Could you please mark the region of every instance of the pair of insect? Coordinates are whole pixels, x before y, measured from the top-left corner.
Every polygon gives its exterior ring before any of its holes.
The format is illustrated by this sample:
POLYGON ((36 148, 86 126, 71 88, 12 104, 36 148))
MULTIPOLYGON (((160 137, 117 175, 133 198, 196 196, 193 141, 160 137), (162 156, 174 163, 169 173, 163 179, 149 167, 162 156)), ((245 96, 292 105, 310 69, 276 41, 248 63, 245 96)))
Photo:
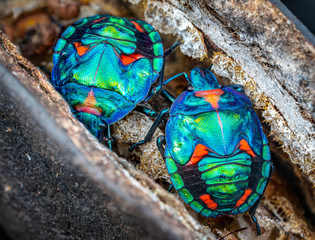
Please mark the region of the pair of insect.
POLYGON ((256 226, 258 235, 261 231, 254 214, 265 190, 273 171, 267 139, 249 98, 244 95, 243 89, 240 85, 221 86, 210 70, 198 67, 191 70, 190 78, 183 72, 163 82, 163 77, 165 58, 179 43, 174 44, 169 50, 165 52, 158 32, 150 25, 143 21, 105 15, 98 15, 81 19, 66 29, 54 48, 52 78, 52 83, 70 105, 75 116, 98 138, 105 139, 111 149, 112 141, 109 126, 121 119, 131 111, 136 110, 156 118, 145 139, 131 146, 130 150, 150 140, 154 132, 161 122, 168 116, 165 132, 165 136, 160 136, 156 142, 164 159, 173 184, 184 201, 197 212, 207 217, 217 217, 223 215, 234 215, 248 211, 256 226), (137 104, 148 100, 158 92, 173 103, 169 109, 164 109, 158 113, 137 104), (166 84, 183 74, 189 83, 187 90, 175 99, 162 88, 166 84), (152 87, 153 82, 157 82, 157 87, 152 87))

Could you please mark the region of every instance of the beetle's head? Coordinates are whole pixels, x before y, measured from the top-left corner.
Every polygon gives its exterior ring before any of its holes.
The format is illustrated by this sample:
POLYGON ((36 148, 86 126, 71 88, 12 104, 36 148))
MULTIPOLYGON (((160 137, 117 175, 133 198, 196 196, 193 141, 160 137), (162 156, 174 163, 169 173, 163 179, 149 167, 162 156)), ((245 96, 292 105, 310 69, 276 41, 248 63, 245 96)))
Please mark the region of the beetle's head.
POLYGON ((199 67, 197 67, 191 70, 190 80, 190 84, 194 89, 194 91, 210 90, 220 88, 220 86, 214 74, 209 70, 205 68, 199 67))

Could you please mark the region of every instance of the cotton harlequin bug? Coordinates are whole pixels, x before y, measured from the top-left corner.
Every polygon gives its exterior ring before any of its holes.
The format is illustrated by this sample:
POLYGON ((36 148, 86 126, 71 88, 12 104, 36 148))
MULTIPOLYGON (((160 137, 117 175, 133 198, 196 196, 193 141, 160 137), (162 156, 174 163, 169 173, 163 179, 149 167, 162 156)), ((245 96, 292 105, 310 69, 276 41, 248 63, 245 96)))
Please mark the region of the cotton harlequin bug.
MULTIPOLYGON (((51 78, 52 83, 70 105, 75 116, 97 137, 101 138, 101 135, 104 131, 110 148, 111 144, 109 125, 119 120, 136 108, 136 104, 145 99, 149 99, 153 93, 151 86, 158 78, 161 86, 163 80, 164 58, 180 43, 176 42, 170 50, 164 53, 160 36, 150 24, 140 20, 135 20, 107 15, 97 15, 91 17, 83 18, 67 28, 54 48, 53 61, 54 65, 51 78)), ((137 110, 149 114, 150 111, 143 107, 138 107, 137 110)))
MULTIPOLYGON (((262 127, 249 99, 243 92, 243 88, 238 85, 220 86, 212 72, 207 69, 197 67, 192 70, 190 79, 183 73, 189 83, 188 89, 175 99, 170 109, 165 109, 160 112, 144 141, 139 142, 133 145, 130 150, 150 140, 155 130, 165 116, 169 116, 165 130, 165 136, 160 136, 157 141, 158 146, 164 159, 173 184, 181 197, 195 211, 207 217, 217 217, 223 215, 235 215, 249 210, 252 220, 256 224, 257 234, 261 234, 260 228, 254 215, 261 198, 265 190, 273 171, 273 165, 271 161, 267 138, 263 132, 262 127)), ((165 84, 182 74, 179 74, 164 82, 165 84)), ((162 93, 167 96, 165 89, 162 93)))

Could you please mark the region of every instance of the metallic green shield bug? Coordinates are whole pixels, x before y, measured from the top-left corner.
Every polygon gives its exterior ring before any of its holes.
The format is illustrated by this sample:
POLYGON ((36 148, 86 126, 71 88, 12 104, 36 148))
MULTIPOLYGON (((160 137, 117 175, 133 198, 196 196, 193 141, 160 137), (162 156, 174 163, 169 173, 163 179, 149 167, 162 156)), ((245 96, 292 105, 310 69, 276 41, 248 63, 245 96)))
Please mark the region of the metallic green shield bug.
MULTIPOLYGON (((169 116, 166 126, 165 135, 158 138, 158 145, 165 162, 173 184, 183 200, 195 211, 207 217, 217 217, 223 215, 234 215, 248 211, 257 227, 257 234, 260 234, 260 228, 254 215, 271 176, 273 169, 268 142, 258 118, 248 97, 244 95, 243 89, 240 85, 220 86, 212 72, 207 69, 197 67, 192 70, 190 78, 184 73, 189 84, 188 89, 175 99, 170 109, 165 109, 161 111, 144 141, 134 144, 131 150, 150 139, 155 129, 163 119, 164 116, 169 116)), ((178 75, 164 82, 166 84, 178 75)))
POLYGON ((122 118, 136 107, 136 104, 145 99, 149 92, 152 84, 160 77, 164 66, 164 54, 160 36, 150 24, 140 20, 135 20, 107 15, 97 15, 91 17, 83 18, 67 28, 58 41, 54 49, 53 61, 54 65, 51 78, 53 84, 70 105, 74 114, 96 137, 100 137, 104 126, 108 126, 122 118))

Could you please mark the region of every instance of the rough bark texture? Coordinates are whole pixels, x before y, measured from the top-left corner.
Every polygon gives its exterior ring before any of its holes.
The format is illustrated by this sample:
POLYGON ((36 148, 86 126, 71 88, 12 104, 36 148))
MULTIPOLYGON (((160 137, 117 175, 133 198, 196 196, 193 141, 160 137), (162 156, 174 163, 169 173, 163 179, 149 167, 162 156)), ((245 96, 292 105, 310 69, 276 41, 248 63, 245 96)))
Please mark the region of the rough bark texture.
POLYGON ((258 108, 264 109, 263 115, 270 126, 273 139, 280 143, 284 151, 288 153, 292 162, 299 165, 301 170, 314 185, 315 181, 315 166, 313 161, 315 157, 314 120, 313 87, 312 83, 315 79, 315 58, 314 37, 293 16, 279 1, 251 0, 242 1, 230 0, 187 0, 183 1, 175 0, 160 1, 148 0, 146 5, 145 14, 146 20, 159 30, 166 33, 172 33, 178 36, 183 42, 181 49, 184 53, 195 58, 204 58, 213 56, 213 52, 221 52, 224 57, 220 59, 214 54, 214 71, 219 75, 226 75, 220 65, 228 58, 237 63, 239 69, 245 76, 241 78, 231 77, 237 83, 248 85, 249 89, 247 91, 258 108))

